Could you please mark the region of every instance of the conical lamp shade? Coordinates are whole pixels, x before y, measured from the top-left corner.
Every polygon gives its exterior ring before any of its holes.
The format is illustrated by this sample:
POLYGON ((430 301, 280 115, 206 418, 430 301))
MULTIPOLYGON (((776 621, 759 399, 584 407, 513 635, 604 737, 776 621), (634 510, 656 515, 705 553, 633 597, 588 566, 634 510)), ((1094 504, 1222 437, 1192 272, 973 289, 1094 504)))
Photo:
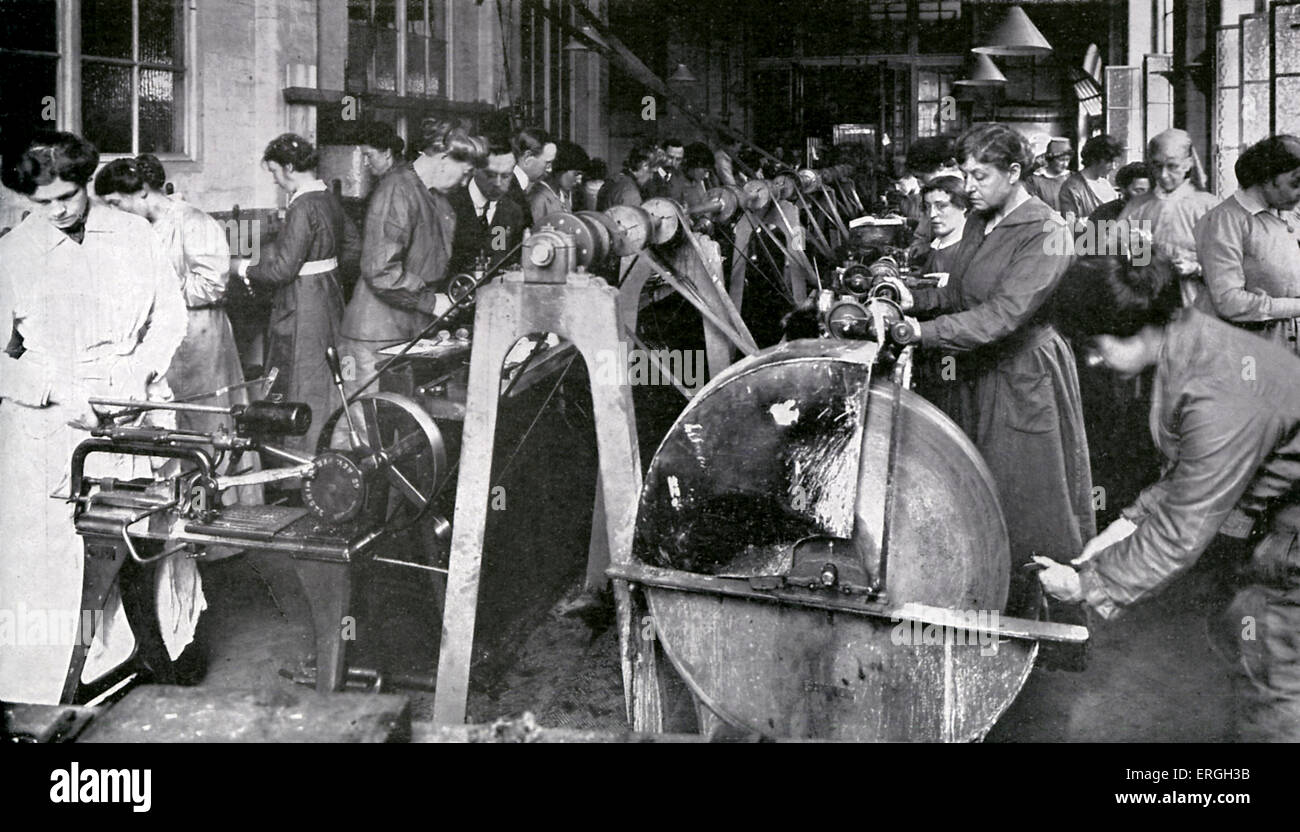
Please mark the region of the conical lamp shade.
POLYGON ((1020 6, 1013 6, 999 26, 978 45, 973 48, 974 52, 989 55, 1018 56, 1042 56, 1052 53, 1052 47, 1020 6))
POLYGON ((667 80, 672 82, 689 83, 694 83, 698 80, 684 63, 678 63, 675 71, 667 80))
POLYGON ((968 64, 966 77, 953 82, 958 85, 977 87, 997 86, 1006 83, 1007 79, 988 55, 984 54, 978 54, 974 56, 974 61, 968 64))

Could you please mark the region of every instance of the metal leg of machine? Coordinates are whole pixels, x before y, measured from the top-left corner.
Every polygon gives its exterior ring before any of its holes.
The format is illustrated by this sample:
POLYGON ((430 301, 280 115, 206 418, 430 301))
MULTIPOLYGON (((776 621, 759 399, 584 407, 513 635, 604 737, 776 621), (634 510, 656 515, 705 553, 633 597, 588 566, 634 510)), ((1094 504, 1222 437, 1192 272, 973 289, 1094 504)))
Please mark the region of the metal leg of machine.
MULTIPOLYGON (((503 360, 518 338, 534 332, 553 332, 571 341, 590 367, 596 367, 601 355, 619 355, 625 349, 617 289, 574 269, 572 238, 547 229, 528 239, 524 255, 527 272, 507 274, 503 280, 480 289, 474 326, 477 334, 471 359, 466 419, 464 429, 434 708, 434 722, 445 726, 463 723, 465 718, 481 564, 491 485, 491 465, 503 360)), ((630 550, 636 499, 640 486, 640 465, 630 388, 625 378, 613 383, 593 383, 591 390, 599 461, 599 478, 605 512, 606 548, 589 553, 588 576, 604 571, 605 550, 614 558, 630 550)))

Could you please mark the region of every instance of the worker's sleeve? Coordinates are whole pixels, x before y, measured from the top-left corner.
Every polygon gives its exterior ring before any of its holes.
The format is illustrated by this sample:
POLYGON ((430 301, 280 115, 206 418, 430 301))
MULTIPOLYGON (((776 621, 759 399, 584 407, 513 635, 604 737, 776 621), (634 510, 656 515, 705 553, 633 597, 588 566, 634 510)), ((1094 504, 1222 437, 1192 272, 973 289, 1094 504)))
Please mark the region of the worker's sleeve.
MULTIPOLYGON (((45 407, 49 402, 54 381, 51 368, 32 353, 23 354, 21 358, 15 358, 0 348, 0 398, 31 407, 45 407)), ((12 284, 16 272, 5 268, 0 263, 0 339, 8 343, 12 335, 21 323, 21 318, 12 284)))
POLYGON ((1064 183, 1058 197, 1058 204, 1059 212, 1073 227, 1069 230, 1073 233, 1081 233, 1084 229, 1087 216, 1079 188, 1088 186, 1084 183, 1071 179, 1064 183))
POLYGON ((420 275, 406 271, 405 264, 419 218, 418 209, 394 186, 377 192, 373 198, 366 217, 361 270, 361 277, 380 300, 393 307, 430 313, 436 304, 435 290, 424 281, 420 275))
POLYGON ((221 226, 209 217, 194 217, 185 222, 183 229, 185 274, 180 276, 182 289, 186 304, 191 307, 200 307, 219 303, 224 299, 229 275, 230 251, 221 226))
POLYGON ((149 263, 153 277, 154 294, 147 328, 140 344, 132 355, 133 365, 147 376, 163 377, 168 369, 175 353, 187 333, 188 314, 178 278, 170 260, 152 234, 149 234, 149 263))
POLYGON ((527 193, 533 225, 537 226, 541 219, 553 211, 553 205, 549 193, 544 186, 536 186, 527 193))
POLYGON ((1279 430, 1273 413, 1248 410, 1242 400, 1224 401, 1220 392, 1213 398, 1187 396, 1182 404, 1182 414, 1177 431, 1177 460, 1163 478, 1161 490, 1143 493, 1150 503, 1148 513, 1135 519, 1137 527, 1131 535, 1105 549, 1080 570, 1080 579, 1087 603, 1107 619, 1161 587, 1191 566, 1206 548, 1243 495, 1278 437, 1279 430))
MULTIPOLYGON (((1275 297, 1245 288, 1245 247, 1251 224, 1250 218, 1237 211, 1215 210, 1201 217, 1196 226, 1197 255, 1210 300, 1216 313, 1225 320, 1237 322, 1253 322, 1300 316, 1300 298, 1275 297)), ((1300 265, 1300 251, 1296 262, 1300 265)))
POLYGON ((920 324, 922 347, 929 349, 937 348, 950 352, 963 352, 997 342, 1019 329, 1034 316, 1056 287, 1068 261, 1068 254, 1053 252, 1047 241, 1048 234, 1060 234, 1055 226, 1051 231, 1042 231, 1028 235, 1019 244, 1006 271, 993 292, 984 302, 969 309, 942 315, 920 324))
POLYGON ((630 178, 616 189, 616 196, 610 200, 613 204, 637 207, 642 204, 642 197, 639 189, 636 185, 634 180, 630 178))
POLYGON ((265 257, 259 262, 249 266, 246 276, 249 282, 274 289, 289 285, 296 280, 303 265, 308 260, 309 250, 313 236, 308 211, 305 207, 291 205, 286 213, 284 228, 274 242, 262 248, 265 257))
POLYGON ((715 154, 715 169, 719 179, 720 184, 728 186, 733 186, 737 185, 731 158, 727 153, 720 152, 715 154))
POLYGON ((912 313, 920 317, 929 317, 938 314, 953 312, 959 309, 959 299, 955 281, 950 279, 947 284, 941 287, 929 287, 912 289, 913 303, 912 313))

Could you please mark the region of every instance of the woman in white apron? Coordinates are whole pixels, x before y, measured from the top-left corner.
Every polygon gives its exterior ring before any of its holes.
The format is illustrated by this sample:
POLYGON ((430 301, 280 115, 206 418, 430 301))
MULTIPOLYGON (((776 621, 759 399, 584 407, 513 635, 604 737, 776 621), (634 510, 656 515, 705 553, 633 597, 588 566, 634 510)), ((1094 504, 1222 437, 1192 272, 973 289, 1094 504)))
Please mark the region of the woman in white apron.
MULTIPOLYGON (((13 336, 10 351, 0 354, 0 455, 7 469, 0 481, 0 675, 0 700, 49 704, 58 702, 77 633, 66 632, 58 623, 79 620, 84 546, 72 523, 72 505, 58 497, 68 495, 70 455, 96 419, 87 400, 98 395, 120 398, 170 397, 164 376, 186 331, 185 307, 176 273, 144 220, 103 205, 90 205, 86 187, 99 159, 94 147, 73 134, 46 131, 38 134, 23 154, 5 158, 3 184, 31 199, 35 210, 0 241, 0 312, 13 336)), ((176 658, 192 638, 194 624, 205 603, 194 563, 170 557, 158 571, 160 624, 170 657, 176 658)), ((91 682, 129 657, 135 643, 115 591, 107 603, 102 626, 97 628, 82 678, 91 682)), ((146 457, 95 455, 87 459, 86 474, 93 477, 146 478, 153 474, 146 457)))

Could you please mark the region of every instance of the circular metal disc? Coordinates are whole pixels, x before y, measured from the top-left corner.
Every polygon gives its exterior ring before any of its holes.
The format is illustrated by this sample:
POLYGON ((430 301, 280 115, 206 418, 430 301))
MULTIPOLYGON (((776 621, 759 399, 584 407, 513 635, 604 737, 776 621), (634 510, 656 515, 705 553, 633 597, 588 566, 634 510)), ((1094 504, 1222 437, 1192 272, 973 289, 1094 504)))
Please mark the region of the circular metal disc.
POLYGON ((739 200, 734 192, 724 187, 713 187, 706 192, 706 199, 717 199, 723 207, 713 215, 713 219, 719 222, 729 222, 735 215, 739 207, 739 200))
POLYGON ((543 217, 535 226, 539 230, 548 227, 571 236, 574 240, 577 251, 577 265, 586 268, 592 264, 597 253, 597 242, 591 225, 574 214, 567 212, 554 212, 543 217))
POLYGON ((797 174, 802 190, 806 193, 811 192, 817 189, 820 181, 817 172, 807 168, 798 170, 797 174))
POLYGON ((764 210, 772 203, 772 190, 769 184, 763 180, 753 179, 746 182, 742 187, 746 207, 751 211, 760 212, 764 210))
POLYGON ((771 181, 774 194, 777 199, 787 201, 793 198, 798 187, 798 180, 793 176, 789 174, 781 174, 774 177, 771 181))
POLYGON ((616 205, 609 208, 605 212, 618 229, 612 240, 614 253, 618 256, 629 256, 645 249, 651 239, 653 222, 649 214, 640 208, 632 206, 616 205))
POLYGON ((827 314, 827 327, 832 337, 838 338, 845 337, 845 330, 848 325, 862 321, 870 321, 870 315, 864 306, 856 301, 843 301, 833 306, 827 314))
POLYGON ((677 232, 680 223, 679 218, 679 209, 672 200, 664 198, 654 198, 644 201, 641 207, 651 216, 654 221, 652 244, 657 245, 663 245, 673 239, 677 232))

